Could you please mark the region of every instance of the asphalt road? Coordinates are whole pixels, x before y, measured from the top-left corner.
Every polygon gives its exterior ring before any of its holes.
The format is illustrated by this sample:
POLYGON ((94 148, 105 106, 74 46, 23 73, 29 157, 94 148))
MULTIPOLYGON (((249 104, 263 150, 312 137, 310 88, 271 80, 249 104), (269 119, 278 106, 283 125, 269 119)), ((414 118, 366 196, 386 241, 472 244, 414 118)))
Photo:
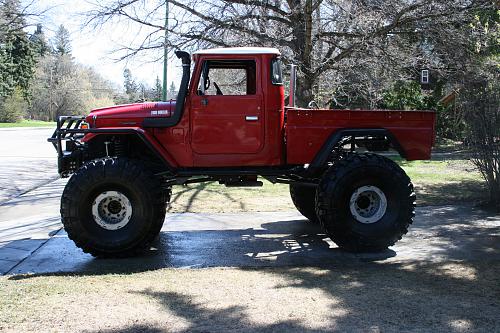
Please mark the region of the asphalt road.
POLYGON ((54 147, 46 140, 52 133, 55 130, 51 128, 17 128, 15 129, 0 129, 0 203, 57 178, 57 166, 56 153, 54 147))
POLYGON ((45 140, 53 133, 53 128, 16 128, 14 129, 0 129, 0 193, 0 274, 4 273, 31 254, 51 237, 51 233, 61 229, 58 207, 60 194, 64 181, 58 180, 56 154, 52 145, 45 140))

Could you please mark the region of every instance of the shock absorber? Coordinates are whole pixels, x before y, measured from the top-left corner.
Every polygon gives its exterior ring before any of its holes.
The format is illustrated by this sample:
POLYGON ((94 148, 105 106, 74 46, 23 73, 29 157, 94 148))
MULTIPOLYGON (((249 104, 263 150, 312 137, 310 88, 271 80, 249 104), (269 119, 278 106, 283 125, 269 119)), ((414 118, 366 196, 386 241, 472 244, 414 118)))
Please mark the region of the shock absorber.
POLYGON ((114 143, 115 156, 120 157, 125 155, 125 148, 123 143, 121 139, 119 138, 115 138, 114 143))

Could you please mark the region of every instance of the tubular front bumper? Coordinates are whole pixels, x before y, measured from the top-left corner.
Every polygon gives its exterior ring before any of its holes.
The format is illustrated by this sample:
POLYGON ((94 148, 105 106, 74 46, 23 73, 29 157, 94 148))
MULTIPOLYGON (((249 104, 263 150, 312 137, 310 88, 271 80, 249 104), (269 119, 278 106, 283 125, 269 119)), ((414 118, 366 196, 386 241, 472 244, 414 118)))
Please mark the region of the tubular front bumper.
POLYGON ((52 143, 58 154, 58 172, 62 177, 66 177, 80 167, 83 160, 84 145, 80 140, 85 134, 88 131, 79 127, 85 118, 81 116, 60 116, 57 121, 57 127, 52 136, 46 140, 51 143, 52 143), (63 148, 63 142, 65 142, 65 146, 63 148))

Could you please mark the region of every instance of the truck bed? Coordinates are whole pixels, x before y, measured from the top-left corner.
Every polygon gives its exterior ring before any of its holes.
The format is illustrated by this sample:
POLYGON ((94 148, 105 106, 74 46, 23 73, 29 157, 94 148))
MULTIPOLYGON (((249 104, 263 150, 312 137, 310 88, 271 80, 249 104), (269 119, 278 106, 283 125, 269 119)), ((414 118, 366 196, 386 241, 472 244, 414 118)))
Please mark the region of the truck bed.
POLYGON ((390 131, 399 143, 403 151, 403 156, 408 160, 423 160, 430 159, 432 146, 434 142, 435 112, 429 111, 357 110, 310 109, 288 108, 286 126, 287 164, 307 164, 311 162, 328 138, 338 130, 356 128, 381 128, 390 131))

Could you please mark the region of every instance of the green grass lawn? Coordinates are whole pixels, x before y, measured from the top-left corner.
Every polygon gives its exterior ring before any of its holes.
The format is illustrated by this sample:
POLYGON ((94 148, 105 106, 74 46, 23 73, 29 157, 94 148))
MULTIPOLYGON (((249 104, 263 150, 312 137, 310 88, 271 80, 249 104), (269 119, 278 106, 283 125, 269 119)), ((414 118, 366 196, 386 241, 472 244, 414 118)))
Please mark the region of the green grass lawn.
POLYGON ((407 173, 415 186, 417 197, 417 204, 424 205, 430 205, 453 204, 464 202, 477 202, 487 200, 487 189, 484 180, 470 160, 464 159, 457 159, 455 160, 447 160, 413 161, 411 162, 398 160, 398 162, 407 173))
POLYGON ((13 123, 1 123, 0 121, 0 128, 8 128, 27 127, 55 127, 57 123, 53 122, 48 122, 36 120, 22 120, 21 122, 13 123))
MULTIPOLYGON (((282 184, 272 184, 264 180, 264 187, 238 188, 228 188, 215 182, 196 184, 185 186, 174 186, 169 212, 229 212, 295 210, 289 194, 288 185, 282 184)), ((487 193, 484 181, 479 173, 470 161, 462 157, 455 160, 405 161, 400 158, 394 158, 408 174, 414 184, 417 195, 417 205, 442 205, 469 202, 485 201, 487 193)))

